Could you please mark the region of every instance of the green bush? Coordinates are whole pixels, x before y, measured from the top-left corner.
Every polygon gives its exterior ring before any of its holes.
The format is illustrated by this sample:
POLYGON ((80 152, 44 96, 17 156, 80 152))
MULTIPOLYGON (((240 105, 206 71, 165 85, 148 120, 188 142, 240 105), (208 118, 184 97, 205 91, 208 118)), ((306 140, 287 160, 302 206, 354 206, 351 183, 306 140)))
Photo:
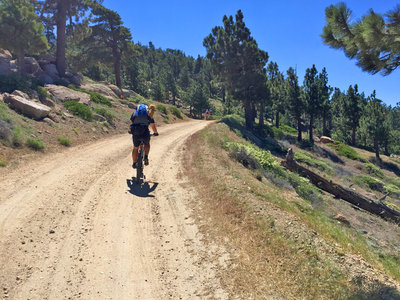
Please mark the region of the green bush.
POLYGON ((172 114, 178 118, 180 119, 184 119, 183 118, 181 111, 176 107, 172 105, 169 108, 172 114))
POLYGON ((287 125, 280 125, 279 130, 280 128, 283 132, 291 134, 296 134, 299 132, 296 129, 287 125))
POLYGON ((45 147, 44 143, 39 139, 35 138, 28 137, 26 143, 28 147, 36 151, 39 151, 44 149, 45 147))
POLYGON ((69 147, 71 144, 71 140, 70 140, 67 138, 60 136, 58 137, 58 141, 59 141, 61 145, 69 147))
POLYGON ((85 120, 90 121, 94 120, 93 119, 93 115, 89 107, 81 103, 77 102, 73 100, 70 100, 63 103, 63 104, 69 111, 85 120))
POLYGON ((375 176, 382 179, 383 177, 384 179, 384 174, 380 168, 371 163, 367 162, 368 163, 364 163, 364 171, 367 173, 375 176))
POLYGON ((356 184, 364 188, 366 187, 372 190, 382 192, 384 191, 384 183, 381 181, 372 177, 365 175, 356 175, 353 180, 356 184))
POLYGON ((321 159, 315 157, 309 153, 304 151, 299 150, 294 153, 294 157, 296 161, 307 164, 309 166, 316 168, 321 171, 332 175, 335 173, 333 169, 329 166, 327 162, 321 159))
POLYGON ((162 114, 167 115, 168 115, 168 111, 166 107, 165 106, 160 104, 161 105, 157 105, 156 108, 156 109, 162 113, 162 114))
POLYGON ((13 75, 0 75, 0 91, 1 93, 8 92, 6 93, 11 93, 15 90, 19 90, 29 94, 31 93, 31 89, 36 87, 37 85, 37 81, 34 77, 30 76, 22 77, 16 74, 11 74, 13 75))
POLYGON ((108 120, 114 120, 115 118, 115 116, 110 112, 104 108, 97 108, 95 109, 95 113, 96 113, 103 116, 108 120))
POLYGON ((360 158, 358 154, 354 149, 347 145, 341 142, 336 141, 332 144, 333 143, 329 144, 336 150, 339 155, 344 156, 353 160, 361 159, 360 158))
POLYGON ((18 127, 13 130, 12 143, 13 146, 18 148, 23 146, 23 133, 21 129, 21 128, 18 127))
POLYGON ((6 167, 7 164, 5 159, 0 157, 0 167, 6 167))
POLYGON ((44 100, 47 98, 50 98, 50 94, 48 93, 47 89, 41 86, 37 86, 37 89, 36 90, 38 94, 39 100, 43 101, 44 100))

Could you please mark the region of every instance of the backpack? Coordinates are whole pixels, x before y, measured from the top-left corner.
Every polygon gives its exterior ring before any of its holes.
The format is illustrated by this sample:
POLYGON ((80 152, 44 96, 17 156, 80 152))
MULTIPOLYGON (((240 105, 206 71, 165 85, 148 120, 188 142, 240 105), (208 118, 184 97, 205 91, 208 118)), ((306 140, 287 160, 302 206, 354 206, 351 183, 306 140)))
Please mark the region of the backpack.
POLYGON ((133 115, 134 117, 133 123, 132 126, 133 132, 135 135, 139 135, 143 134, 148 127, 149 123, 149 119, 147 105, 143 104, 140 104, 137 108, 133 115))

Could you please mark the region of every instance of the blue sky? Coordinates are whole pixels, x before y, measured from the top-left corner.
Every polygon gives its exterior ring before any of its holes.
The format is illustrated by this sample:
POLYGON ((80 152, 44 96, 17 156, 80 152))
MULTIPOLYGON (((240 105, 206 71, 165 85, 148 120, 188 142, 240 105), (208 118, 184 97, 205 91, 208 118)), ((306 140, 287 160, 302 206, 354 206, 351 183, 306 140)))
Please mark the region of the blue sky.
MULTIPOLYGON (((104 0, 103 5, 118 12, 124 21, 124 25, 130 28, 135 43, 139 42, 145 46, 151 40, 156 48, 169 48, 182 50, 186 54, 194 57, 198 55, 205 56, 206 51, 203 45, 203 40, 211 31, 214 26, 222 26, 222 15, 235 15, 238 9, 242 9, 245 23, 258 43, 260 48, 268 52, 270 60, 277 62, 281 71, 285 72, 290 67, 296 67, 301 85, 306 69, 315 64, 319 72, 326 66, 330 85, 339 88, 344 91, 351 85, 358 84, 360 92, 364 92, 368 97, 375 88, 378 97, 388 104, 393 106, 400 101, 400 69, 385 77, 379 74, 371 75, 363 71, 356 65, 356 61, 347 59, 342 51, 332 49, 322 43, 320 35, 325 22, 325 8, 332 4, 336 4, 340 1, 316 0, 213 0, 192 1, 188 0, 150 1, 122 0, 104 0)), ((377 1, 367 0, 344 1, 353 12, 353 20, 357 20, 371 8, 376 12, 383 14, 392 9, 400 2, 392 0, 377 1)))

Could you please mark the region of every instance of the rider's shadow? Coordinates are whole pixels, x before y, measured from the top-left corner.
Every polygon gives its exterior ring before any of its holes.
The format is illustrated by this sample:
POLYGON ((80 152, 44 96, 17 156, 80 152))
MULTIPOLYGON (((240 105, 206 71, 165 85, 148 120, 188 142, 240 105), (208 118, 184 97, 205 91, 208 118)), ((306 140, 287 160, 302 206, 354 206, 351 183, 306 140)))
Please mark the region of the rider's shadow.
POLYGON ((136 184, 135 183, 135 179, 133 178, 131 179, 127 179, 127 184, 130 193, 136 196, 145 198, 148 197, 155 197, 154 195, 150 195, 150 193, 154 191, 157 188, 158 184, 157 182, 153 182, 151 187, 148 182, 146 182, 140 185, 136 184))

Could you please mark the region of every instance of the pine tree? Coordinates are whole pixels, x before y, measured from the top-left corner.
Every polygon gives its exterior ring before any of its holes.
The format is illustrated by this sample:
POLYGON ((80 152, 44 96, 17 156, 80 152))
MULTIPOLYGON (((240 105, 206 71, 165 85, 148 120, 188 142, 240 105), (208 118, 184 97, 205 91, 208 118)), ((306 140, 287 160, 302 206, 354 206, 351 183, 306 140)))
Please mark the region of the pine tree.
POLYGON ((322 118, 322 127, 323 125, 322 133, 324 136, 328 136, 327 124, 331 114, 331 110, 330 95, 332 91, 332 88, 328 86, 328 75, 325 67, 322 71, 318 76, 319 90, 319 98, 321 102, 321 109, 320 114, 322 118))
POLYGON ((388 12, 384 17, 376 13, 371 9, 368 14, 362 17, 361 21, 356 21, 350 24, 351 12, 342 1, 337 6, 332 5, 326 8, 325 12, 326 16, 326 24, 323 30, 322 36, 324 43, 335 49, 340 49, 344 51, 346 56, 352 59, 356 59, 358 64, 363 70, 373 74, 380 72, 384 75, 388 75, 400 65, 400 49, 399 45, 400 25, 400 5, 397 5, 395 9, 388 12))
POLYGON ((346 122, 351 131, 351 143, 354 147, 356 144, 356 131, 359 125, 359 121, 361 117, 362 113, 362 109, 361 100, 360 96, 358 92, 358 87, 356 84, 354 87, 350 86, 344 99, 343 107, 343 111, 346 122))
POLYGON ((311 69, 307 68, 304 80, 303 88, 304 92, 304 100, 306 112, 309 117, 309 139, 310 143, 314 144, 313 135, 313 128, 315 119, 320 112, 321 106, 321 99, 319 98, 318 73, 314 64, 311 69))
POLYGON ((386 109, 381 100, 377 99, 374 91, 372 95, 368 98, 368 102, 365 108, 365 112, 362 117, 360 121, 360 125, 361 129, 367 134, 367 136, 372 142, 376 157, 376 158, 380 160, 380 146, 384 146, 388 142, 389 136, 389 130, 387 122, 385 122, 385 117, 386 109))
POLYGON ((43 34, 44 26, 38 20, 38 16, 35 14, 34 7, 28 0, 2 0, 0 7, 0 47, 9 50, 17 55, 18 69, 21 76, 25 74, 24 68, 25 60, 24 62, 25 53, 36 54, 46 51, 48 48, 48 44, 45 35, 43 34))
POLYGON ((116 12, 106 8, 98 3, 92 6, 92 12, 95 17, 92 21, 95 25, 91 26, 92 29, 92 39, 97 43, 104 45, 112 51, 113 62, 116 85, 121 88, 122 87, 121 76, 121 61, 123 52, 127 50, 132 37, 129 29, 121 24, 123 24, 120 15, 116 12))
POLYGON ((262 72, 265 65, 268 60, 268 53, 259 49, 257 43, 251 35, 250 31, 245 25, 243 18, 243 13, 239 10, 235 17, 235 22, 232 16, 223 16, 223 27, 218 26, 213 28, 211 34, 205 38, 203 44, 207 51, 207 56, 214 68, 214 71, 221 81, 225 82, 226 89, 229 94, 242 102, 245 112, 246 128, 251 129, 253 128, 254 113, 252 107, 252 101, 250 97, 252 85, 254 84, 253 80, 256 74, 262 72))
POLYGON ((288 76, 286 80, 287 92, 287 100, 289 113, 294 117, 297 124, 298 136, 298 141, 301 142, 302 140, 302 128, 301 117, 304 111, 304 105, 303 100, 301 96, 301 92, 300 87, 298 83, 298 78, 296 73, 294 69, 290 67, 287 72, 288 76))
POLYGON ((270 93, 272 104, 272 108, 275 113, 275 125, 278 129, 280 121, 280 117, 279 119, 280 114, 284 113, 286 104, 285 101, 286 97, 285 82, 283 74, 279 70, 279 68, 276 62, 269 62, 267 69, 268 85, 270 93))

